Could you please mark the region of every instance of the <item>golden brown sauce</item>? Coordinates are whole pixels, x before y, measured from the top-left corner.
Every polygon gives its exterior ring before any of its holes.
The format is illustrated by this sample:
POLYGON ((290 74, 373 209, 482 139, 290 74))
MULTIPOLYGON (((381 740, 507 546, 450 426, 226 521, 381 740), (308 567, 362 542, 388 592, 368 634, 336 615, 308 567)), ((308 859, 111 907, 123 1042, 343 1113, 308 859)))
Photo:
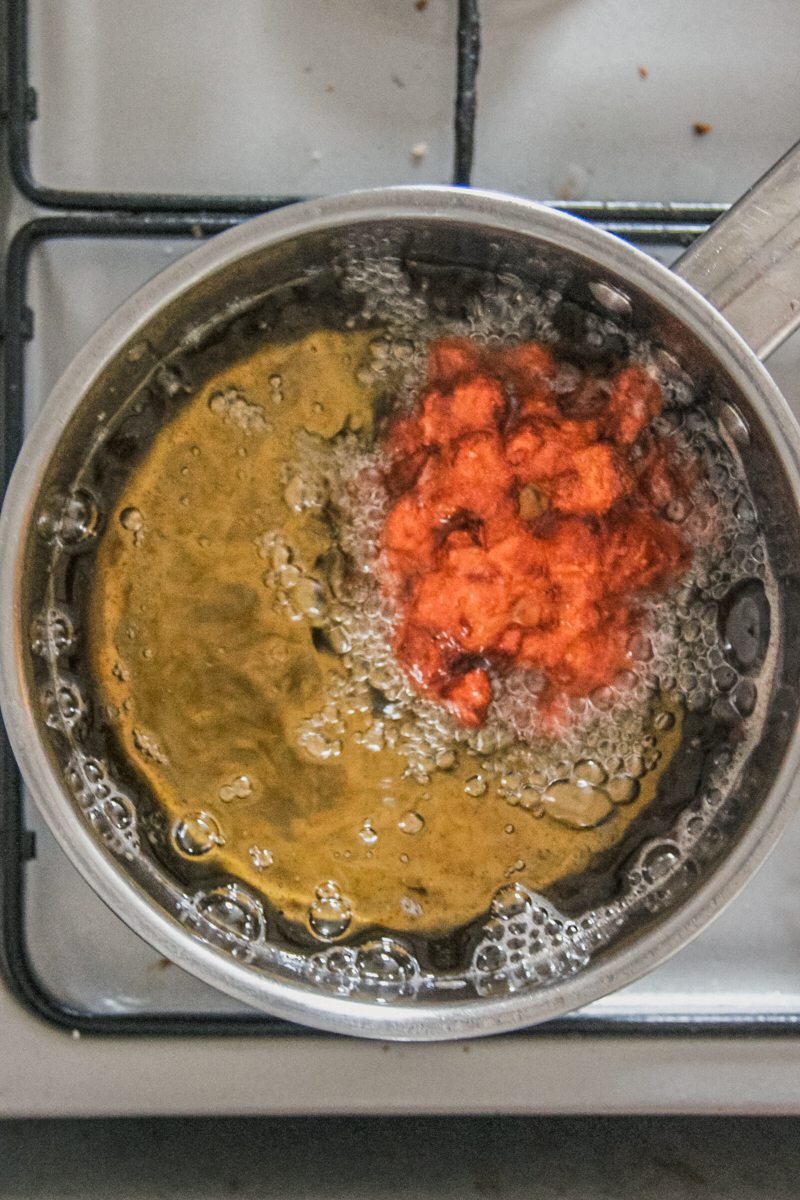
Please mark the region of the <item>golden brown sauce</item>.
POLYGON ((315 710, 337 660, 314 650, 308 624, 276 609, 256 540, 266 531, 280 529, 302 562, 310 564, 330 545, 330 532, 318 514, 290 512, 280 468, 292 455, 292 437, 300 427, 329 438, 343 427, 370 429, 374 390, 356 381, 356 369, 372 334, 317 333, 289 346, 269 346, 210 381, 157 437, 110 514, 98 553, 90 632, 92 668, 124 753, 140 772, 171 823, 202 810, 215 820, 224 841, 201 858, 203 870, 237 876, 292 920, 306 925, 317 887, 333 879, 353 907, 349 934, 374 924, 426 934, 460 926, 485 911, 496 888, 509 878, 543 892, 557 880, 584 871, 598 853, 616 844, 653 797, 658 778, 681 740, 680 712, 671 729, 656 733, 660 766, 642 779, 639 795, 595 828, 575 829, 508 804, 491 785, 483 795, 470 795, 464 785, 476 772, 475 759, 462 755, 455 769, 436 773, 427 786, 403 777, 405 762, 394 749, 371 750, 352 739, 371 720, 360 712, 348 718, 340 756, 317 762, 297 743, 297 726, 315 710))

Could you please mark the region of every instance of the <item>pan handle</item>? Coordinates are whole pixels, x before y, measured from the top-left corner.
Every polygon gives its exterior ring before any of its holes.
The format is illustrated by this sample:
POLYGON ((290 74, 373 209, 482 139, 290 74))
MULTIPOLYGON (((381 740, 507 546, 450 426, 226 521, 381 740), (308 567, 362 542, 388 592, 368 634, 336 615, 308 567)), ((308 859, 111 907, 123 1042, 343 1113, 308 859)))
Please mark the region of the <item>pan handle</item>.
POLYGON ((799 142, 678 259, 673 269, 699 291, 721 312, 763 361, 800 325, 800 144, 799 142))

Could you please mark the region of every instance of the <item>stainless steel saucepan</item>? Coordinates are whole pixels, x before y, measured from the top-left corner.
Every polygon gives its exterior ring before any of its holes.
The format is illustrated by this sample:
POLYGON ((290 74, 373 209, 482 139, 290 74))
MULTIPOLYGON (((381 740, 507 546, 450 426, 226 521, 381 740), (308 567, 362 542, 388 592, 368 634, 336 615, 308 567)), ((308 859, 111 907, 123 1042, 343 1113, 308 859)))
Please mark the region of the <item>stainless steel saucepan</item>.
POLYGON ((638 978, 694 937, 734 896, 766 857, 793 811, 800 750, 797 725, 800 708, 800 436, 791 412, 761 362, 800 322, 800 149, 795 149, 669 270, 631 246, 574 218, 534 203, 488 192, 439 188, 397 188, 308 202, 250 221, 202 246, 149 282, 107 321, 62 376, 23 447, 0 518, 0 690, 4 719, 27 786, 59 841, 87 881, 123 920, 172 961, 225 992, 275 1015, 326 1030, 376 1038, 427 1040, 467 1037, 520 1028, 578 1008, 638 978), (92 486, 94 460, 114 445, 124 474, 123 425, 135 418, 151 436, 181 403, 186 365, 200 362, 210 345, 234 355, 249 314, 278 288, 323 277, 347 240, 366 236, 398 261, 515 277, 534 288, 543 271, 557 276, 596 313, 626 322, 674 360, 695 382, 695 394, 747 476, 775 585, 767 609, 755 601, 740 614, 746 639, 769 638, 770 679, 758 679, 760 737, 744 758, 707 749, 697 737, 675 779, 674 828, 640 849, 635 889, 611 899, 584 921, 563 919, 542 900, 495 908, 493 936, 507 949, 509 929, 522 947, 517 969, 489 977, 486 957, 457 976, 424 968, 401 936, 354 940, 302 956, 283 945, 264 906, 233 878, 193 894, 171 874, 155 847, 135 780, 117 777, 101 749, 84 741, 87 697, 80 669, 81 629, 72 607, 103 525, 103 502, 92 486), (696 834, 688 852, 678 851, 690 817, 696 834), (728 763, 724 787, 711 786, 720 761, 728 763))

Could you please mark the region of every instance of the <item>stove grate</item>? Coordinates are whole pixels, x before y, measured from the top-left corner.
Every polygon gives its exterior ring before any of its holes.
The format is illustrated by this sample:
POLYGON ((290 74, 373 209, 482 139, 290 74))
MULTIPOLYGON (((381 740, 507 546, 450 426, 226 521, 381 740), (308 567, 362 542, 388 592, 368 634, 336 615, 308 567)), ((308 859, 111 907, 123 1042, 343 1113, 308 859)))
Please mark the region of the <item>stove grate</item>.
MULTIPOLYGON (((31 255, 39 243, 61 238, 144 238, 207 237, 228 228, 249 216, 293 203, 303 197, 283 195, 188 195, 62 190, 36 180, 31 170, 29 130, 37 115, 37 96, 28 76, 28 0, 6 0, 6 103, 2 113, 8 134, 8 170, 21 196, 49 212, 20 226, 6 253, 0 430, 0 496, 4 491, 22 441, 26 346, 36 335, 35 315, 28 303, 27 277, 31 255)), ((15 996, 35 1014, 61 1028, 99 1035, 301 1035, 311 1031, 257 1014, 114 1014, 79 1011, 50 993, 36 977, 26 945, 25 866, 36 856, 35 838, 25 827, 22 784, 4 732, 0 726, 0 965, 15 996)), ((606 1035, 797 1036, 800 1014, 757 1014, 679 1016, 638 1014, 574 1015, 534 1028, 524 1036, 606 1035)), ((687 244, 725 210, 725 205, 634 201, 619 202, 587 201, 552 205, 642 244, 687 244)), ((454 157, 452 183, 469 187, 474 146, 480 37, 479 0, 459 0, 456 34, 457 80, 454 110, 454 157)))

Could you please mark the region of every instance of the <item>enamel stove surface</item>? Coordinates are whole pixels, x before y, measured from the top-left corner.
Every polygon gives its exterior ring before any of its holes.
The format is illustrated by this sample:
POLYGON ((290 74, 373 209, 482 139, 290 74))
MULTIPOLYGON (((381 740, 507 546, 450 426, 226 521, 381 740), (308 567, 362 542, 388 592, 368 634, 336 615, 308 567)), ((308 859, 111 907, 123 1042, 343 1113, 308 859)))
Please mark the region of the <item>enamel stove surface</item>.
MULTIPOLYGON (((32 1016, 30 1003, 0 983, 0 1115, 138 1112, 327 1112, 800 1111, 800 821, 795 821, 762 873, 701 938, 650 976, 559 1026, 465 1045, 387 1047, 274 1026, 165 963, 112 915, 82 881, 24 799, 24 825, 35 834, 36 855, 25 863, 23 907, 11 923, 7 888, 4 922, 28 957, 29 977, 52 1020, 32 1016)), ((420 12, 413 0, 239 0, 234 9, 210 1, 29 0, 29 82, 36 88, 38 117, 29 127, 30 171, 40 188, 83 193, 142 192, 191 196, 308 195, 399 182, 447 182, 451 173, 457 0, 431 0, 420 12)), ((611 213, 629 235, 668 263, 716 204, 732 200, 799 135, 794 47, 800 37, 800 10, 789 0, 771 0, 753 29, 751 5, 743 0, 698 5, 677 0, 663 11, 626 0, 491 0, 485 3, 473 183, 548 200, 647 201, 650 206, 611 213), (682 206, 665 216, 658 207, 669 200, 682 206)), ((65 225, 51 224, 17 242, 33 324, 24 351, 24 414, 29 423, 64 366, 105 316, 141 283, 193 245, 191 220, 116 214, 80 223, 95 200, 74 196, 65 225)), ((43 191, 38 205, 13 188, 6 169, 5 242, 64 197, 43 191)), ((793 338, 770 363, 780 387, 800 413, 800 340, 793 338)), ((0 834, 12 854, 25 849, 2 798, 0 834)))

